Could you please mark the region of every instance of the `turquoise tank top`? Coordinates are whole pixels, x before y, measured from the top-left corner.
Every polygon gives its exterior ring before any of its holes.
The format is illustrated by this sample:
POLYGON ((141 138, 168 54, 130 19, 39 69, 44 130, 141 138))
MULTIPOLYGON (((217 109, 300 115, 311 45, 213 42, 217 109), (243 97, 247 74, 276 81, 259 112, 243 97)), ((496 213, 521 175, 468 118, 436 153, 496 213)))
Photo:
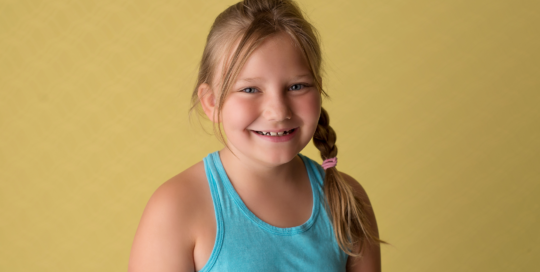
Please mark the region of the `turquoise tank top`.
POLYGON ((300 154, 306 168, 311 185, 313 196, 313 205, 311 217, 303 225, 287 228, 282 228, 271 225, 261 220, 247 208, 233 187, 224 169, 217 151, 204 158, 205 171, 209 184, 215 212, 217 226, 215 243, 210 258, 200 272, 219 271, 256 271, 260 272, 271 271, 346 271, 347 255, 340 249, 334 236, 332 225, 324 207, 323 183, 324 171, 320 165, 312 160, 300 154))

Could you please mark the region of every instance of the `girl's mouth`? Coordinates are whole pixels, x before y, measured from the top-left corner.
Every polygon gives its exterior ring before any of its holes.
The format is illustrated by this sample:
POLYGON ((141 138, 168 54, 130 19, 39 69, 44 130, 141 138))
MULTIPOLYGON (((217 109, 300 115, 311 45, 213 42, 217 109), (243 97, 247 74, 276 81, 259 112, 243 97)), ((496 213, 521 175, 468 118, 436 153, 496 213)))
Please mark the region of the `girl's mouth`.
POLYGON ((276 132, 255 131, 253 130, 251 131, 257 136, 264 140, 276 143, 279 142, 287 142, 295 137, 299 128, 295 128, 293 129, 276 132))
POLYGON ((284 131, 276 132, 271 132, 257 131, 253 131, 260 135, 266 136, 279 137, 291 134, 297 129, 295 128, 293 129, 284 131))

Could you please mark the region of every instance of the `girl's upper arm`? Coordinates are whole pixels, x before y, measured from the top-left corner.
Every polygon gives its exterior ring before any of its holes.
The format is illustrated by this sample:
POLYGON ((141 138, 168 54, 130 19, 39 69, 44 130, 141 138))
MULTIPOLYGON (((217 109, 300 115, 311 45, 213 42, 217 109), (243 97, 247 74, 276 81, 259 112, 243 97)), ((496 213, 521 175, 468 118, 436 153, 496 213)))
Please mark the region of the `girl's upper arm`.
POLYGON ((128 272, 149 271, 194 271, 193 262, 193 252, 194 240, 191 234, 191 227, 189 223, 194 214, 193 207, 190 202, 194 200, 190 195, 187 187, 185 183, 169 181, 160 186, 152 196, 149 201, 144 211, 135 236, 131 251, 128 272))
MULTIPOLYGON (((350 272, 381 272, 381 257, 380 246, 377 244, 370 244, 366 243, 364 246, 362 256, 361 258, 357 258, 349 257, 347 264, 347 271, 350 272)), ((364 201, 367 205, 367 216, 374 231, 378 236, 378 229, 376 220, 375 215, 370 202, 367 194, 361 185, 353 178, 347 174, 341 173, 344 179, 350 184, 354 191, 357 196, 364 201)))

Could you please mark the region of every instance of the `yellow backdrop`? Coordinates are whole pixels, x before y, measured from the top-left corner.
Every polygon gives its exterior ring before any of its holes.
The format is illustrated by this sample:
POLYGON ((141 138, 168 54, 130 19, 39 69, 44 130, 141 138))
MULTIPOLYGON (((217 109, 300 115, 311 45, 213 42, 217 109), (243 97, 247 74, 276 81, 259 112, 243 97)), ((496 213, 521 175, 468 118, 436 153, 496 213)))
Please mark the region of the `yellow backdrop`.
MULTIPOLYGON (((540 271, 540 200, 540 74, 539 1, 426 1, 348 1, 306 0, 299 3, 322 34, 327 74, 325 86, 332 99, 324 102, 338 136, 340 170, 354 176, 367 189, 377 214, 382 238, 393 244, 382 248, 384 271, 540 271)), ((125 271, 133 236, 147 199, 161 183, 221 147, 216 139, 188 121, 189 99, 206 36, 215 16, 235 1, 125 1, 0 0, 0 271, 125 271)), ((320 161, 315 149, 310 145, 303 153, 320 161)))

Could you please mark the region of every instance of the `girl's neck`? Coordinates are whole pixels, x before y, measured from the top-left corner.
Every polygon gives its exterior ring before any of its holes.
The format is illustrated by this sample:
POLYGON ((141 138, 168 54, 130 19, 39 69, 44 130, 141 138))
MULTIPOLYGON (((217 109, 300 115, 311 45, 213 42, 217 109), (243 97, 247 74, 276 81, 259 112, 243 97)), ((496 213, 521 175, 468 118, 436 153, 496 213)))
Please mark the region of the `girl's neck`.
POLYGON ((235 187, 238 186, 245 186, 262 188, 286 186, 293 186, 305 176, 305 167, 301 158, 297 155, 289 162, 281 165, 273 166, 265 165, 241 156, 241 154, 234 155, 228 148, 224 148, 219 152, 222 163, 229 178, 235 187))

